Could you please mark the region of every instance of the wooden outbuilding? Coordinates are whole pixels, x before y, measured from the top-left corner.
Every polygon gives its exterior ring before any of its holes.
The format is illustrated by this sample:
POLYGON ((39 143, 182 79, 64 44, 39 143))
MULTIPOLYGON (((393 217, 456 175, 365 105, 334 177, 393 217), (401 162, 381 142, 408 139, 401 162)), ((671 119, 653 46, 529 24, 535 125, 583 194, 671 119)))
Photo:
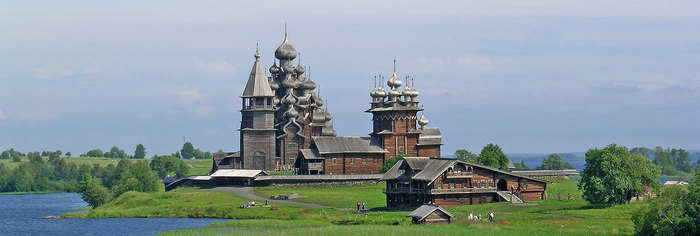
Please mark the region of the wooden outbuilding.
POLYGON ((412 217, 412 224, 449 224, 454 215, 450 213, 444 209, 436 205, 423 205, 411 212, 407 217, 412 217))

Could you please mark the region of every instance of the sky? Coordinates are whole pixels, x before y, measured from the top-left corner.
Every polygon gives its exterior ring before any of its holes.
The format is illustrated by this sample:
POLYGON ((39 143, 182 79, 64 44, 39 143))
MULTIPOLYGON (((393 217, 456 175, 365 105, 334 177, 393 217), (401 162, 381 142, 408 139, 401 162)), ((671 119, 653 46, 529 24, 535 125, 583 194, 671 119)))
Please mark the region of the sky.
POLYGON ((375 75, 391 76, 395 58, 398 77, 413 76, 429 126, 442 128, 444 156, 462 148, 477 153, 488 143, 496 143, 507 153, 580 152, 614 143, 632 148, 646 145, 700 150, 700 1, 495 1, 340 1, 3 1, 0 5, 0 150, 12 148, 23 152, 59 149, 77 155, 96 148, 106 150, 115 145, 133 154, 136 144, 143 143, 148 156, 170 154, 182 148, 183 139, 206 151, 239 151, 240 97, 253 64, 257 42, 265 68, 271 65, 274 51, 284 38, 285 22, 291 44, 301 53, 302 63, 320 88, 339 136, 366 136, 371 130, 371 115, 367 113, 375 75))

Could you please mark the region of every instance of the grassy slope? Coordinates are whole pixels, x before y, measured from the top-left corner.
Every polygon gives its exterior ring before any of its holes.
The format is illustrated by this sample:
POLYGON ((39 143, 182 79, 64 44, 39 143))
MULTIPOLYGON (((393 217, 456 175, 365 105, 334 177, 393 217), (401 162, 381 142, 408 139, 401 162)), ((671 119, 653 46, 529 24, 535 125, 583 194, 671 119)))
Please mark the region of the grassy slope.
POLYGON ((309 188, 287 188, 265 187, 256 187, 255 192, 257 195, 267 197, 281 195, 288 195, 297 193, 305 197, 294 199, 295 201, 320 204, 325 206, 329 206, 341 208, 355 208, 357 201, 368 201, 368 208, 386 207, 386 202, 385 195, 381 192, 385 187, 384 182, 378 184, 360 186, 344 187, 309 188))
MULTIPOLYGON (((595 206, 583 201, 565 201, 549 200, 530 202, 536 204, 514 205, 499 203, 467 206, 445 207, 457 217, 450 226, 412 226, 406 216, 410 210, 396 211, 384 211, 384 197, 381 191, 383 184, 376 184, 355 187, 315 188, 304 188, 288 189, 268 187, 255 188, 256 193, 265 196, 298 193, 306 196, 295 200, 322 204, 330 207, 313 209, 291 205, 279 205, 280 211, 271 211, 269 207, 242 209, 237 207, 248 200, 226 192, 217 192, 209 190, 183 189, 162 193, 141 193, 129 192, 105 205, 86 213, 70 213, 65 216, 74 217, 209 217, 239 219, 258 219, 217 223, 208 228, 171 231, 164 234, 175 235, 203 234, 208 235, 223 234, 276 235, 308 235, 312 234, 327 235, 399 235, 456 234, 497 235, 509 234, 518 235, 579 235, 602 234, 633 234, 631 212, 640 207, 644 207, 646 203, 635 203, 613 206, 595 206), (483 221, 467 221, 467 215, 471 212, 485 216, 488 211, 495 211, 496 223, 490 223, 483 221), (354 208, 356 200, 367 200, 372 210, 368 215, 356 214, 351 210, 340 208, 354 208)), ((574 181, 555 180, 548 187, 549 191, 556 191, 564 193, 580 194, 574 181)))
MULTIPOLYGON (((66 159, 68 163, 74 163, 79 166, 84 163, 89 165, 91 167, 95 164, 103 167, 109 164, 118 165, 119 159, 106 158, 90 157, 68 157, 66 159)), ((212 162, 210 159, 193 159, 191 160, 183 160, 188 164, 189 164, 195 168, 191 167, 188 174, 191 175, 205 175, 209 174, 211 168, 212 162)), ((10 169, 16 168, 20 163, 25 162, 29 162, 28 157, 22 157, 20 162, 14 162, 10 159, 1 159, 0 163, 2 163, 10 169)), ((144 160, 151 160, 149 159, 128 159, 133 161, 144 160)), ((48 157, 44 157, 45 160, 48 160, 48 157)))

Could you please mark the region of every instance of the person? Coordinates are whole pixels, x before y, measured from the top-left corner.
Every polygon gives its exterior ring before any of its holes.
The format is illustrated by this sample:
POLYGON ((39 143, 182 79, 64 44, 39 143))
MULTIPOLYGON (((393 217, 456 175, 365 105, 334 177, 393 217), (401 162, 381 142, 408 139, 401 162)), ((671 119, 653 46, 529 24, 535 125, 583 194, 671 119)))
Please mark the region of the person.
POLYGON ((355 211, 359 212, 360 210, 360 201, 357 201, 357 210, 355 211))
POLYGON ((265 203, 266 207, 268 204, 268 200, 266 198, 265 203))
POLYGON ((432 205, 432 201, 430 201, 429 200, 428 205, 432 205))
POLYGON ((362 205, 363 211, 365 211, 366 213, 367 209, 367 202, 365 201, 364 200, 362 205))
POLYGON ((488 218, 490 222, 493 222, 494 221, 493 216, 493 212, 489 212, 488 214, 488 218))
POLYGON ((470 221, 473 220, 473 214, 470 212, 468 216, 468 220, 470 221))
POLYGON ((251 201, 251 206, 255 206, 255 201, 251 201))
POLYGON ((478 219, 481 220, 482 218, 482 217, 481 213, 478 213, 478 219))

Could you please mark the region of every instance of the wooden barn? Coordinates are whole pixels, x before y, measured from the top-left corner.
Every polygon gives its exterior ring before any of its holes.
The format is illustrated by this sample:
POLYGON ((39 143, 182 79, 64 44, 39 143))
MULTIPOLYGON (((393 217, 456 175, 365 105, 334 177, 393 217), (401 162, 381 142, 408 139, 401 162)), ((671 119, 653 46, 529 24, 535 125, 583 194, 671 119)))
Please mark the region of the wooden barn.
POLYGON ((433 159, 425 157, 406 157, 395 164, 379 181, 386 181, 386 189, 382 192, 386 193, 387 206, 392 207, 411 205, 417 206, 431 202, 437 205, 448 206, 480 204, 502 201, 517 203, 522 203, 523 200, 528 201, 544 199, 546 194, 546 181, 486 166, 445 158, 433 159))
POLYGON ((412 224, 449 224, 454 215, 450 213, 444 209, 438 206, 434 205, 426 205, 421 206, 409 214, 408 217, 412 217, 412 224))

